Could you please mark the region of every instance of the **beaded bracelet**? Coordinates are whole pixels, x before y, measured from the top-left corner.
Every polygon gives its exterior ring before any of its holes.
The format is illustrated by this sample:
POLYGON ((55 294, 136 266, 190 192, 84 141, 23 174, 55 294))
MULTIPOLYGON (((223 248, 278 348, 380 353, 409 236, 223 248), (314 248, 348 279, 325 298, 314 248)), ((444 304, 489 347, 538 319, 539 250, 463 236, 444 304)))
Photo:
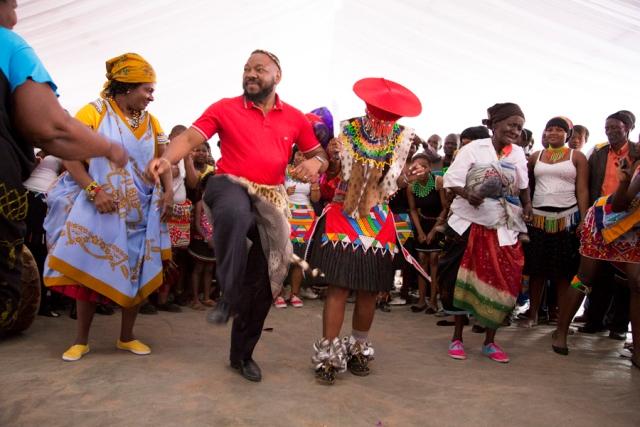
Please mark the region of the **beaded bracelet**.
POLYGON ((100 185, 95 181, 93 181, 85 187, 84 190, 87 195, 88 199, 93 202, 95 199, 97 195, 102 189, 100 185))

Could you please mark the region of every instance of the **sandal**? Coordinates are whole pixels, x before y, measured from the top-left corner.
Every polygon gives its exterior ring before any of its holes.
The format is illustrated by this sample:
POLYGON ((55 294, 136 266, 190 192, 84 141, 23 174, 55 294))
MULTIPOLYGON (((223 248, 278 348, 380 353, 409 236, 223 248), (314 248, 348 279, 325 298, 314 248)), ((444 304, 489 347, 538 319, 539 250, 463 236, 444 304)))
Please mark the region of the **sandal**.
POLYGON ((198 301, 194 301, 190 304, 190 308, 197 311, 205 311, 206 309, 206 308, 203 304, 198 301))
POLYGON ((439 311, 430 304, 427 304, 426 311, 425 309, 425 314, 430 315, 436 314, 439 311))
POLYGON ((209 298, 209 299, 202 300, 201 302, 204 306, 211 307, 215 306, 215 301, 209 298))

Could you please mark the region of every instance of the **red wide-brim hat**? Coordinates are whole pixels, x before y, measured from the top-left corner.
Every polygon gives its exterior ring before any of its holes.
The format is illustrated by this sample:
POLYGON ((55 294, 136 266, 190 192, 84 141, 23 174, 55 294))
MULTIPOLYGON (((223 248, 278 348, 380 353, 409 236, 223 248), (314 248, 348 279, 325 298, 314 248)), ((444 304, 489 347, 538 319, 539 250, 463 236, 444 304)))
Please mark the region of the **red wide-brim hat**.
POLYGON ((356 82, 353 87, 354 92, 367 104, 401 117, 411 117, 418 116, 422 110, 421 102, 415 94, 405 87, 392 81, 382 78, 365 78, 356 82))

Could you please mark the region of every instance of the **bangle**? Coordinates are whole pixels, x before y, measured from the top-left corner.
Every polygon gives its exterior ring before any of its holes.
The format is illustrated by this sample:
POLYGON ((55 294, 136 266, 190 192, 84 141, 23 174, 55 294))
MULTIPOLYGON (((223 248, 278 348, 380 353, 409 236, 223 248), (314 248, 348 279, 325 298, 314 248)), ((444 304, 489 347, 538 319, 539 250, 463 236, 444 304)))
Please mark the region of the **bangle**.
POLYGON ((84 190, 87 196, 88 200, 92 201, 93 202, 94 201, 96 196, 102 189, 100 185, 95 181, 93 181, 85 187, 84 190))
POLYGON ((317 155, 313 157, 322 163, 320 164, 327 164, 328 162, 327 160, 318 155, 317 155))

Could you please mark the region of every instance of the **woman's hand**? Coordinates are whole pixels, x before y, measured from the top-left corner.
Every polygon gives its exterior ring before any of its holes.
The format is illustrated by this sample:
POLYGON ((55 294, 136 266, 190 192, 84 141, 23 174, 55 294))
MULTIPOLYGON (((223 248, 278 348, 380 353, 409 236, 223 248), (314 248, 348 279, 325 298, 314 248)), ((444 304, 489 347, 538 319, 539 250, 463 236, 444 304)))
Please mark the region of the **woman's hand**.
POLYGON ((328 156, 330 160, 335 160, 339 159, 339 154, 342 149, 342 144, 338 138, 332 138, 328 144, 326 150, 328 156))
POLYGON ((174 197, 173 191, 165 191, 160 198, 159 203, 159 208, 161 212, 161 221, 165 222, 169 220, 171 216, 173 211, 173 207, 174 197))
POLYGON ((431 244, 434 240, 436 233, 435 227, 427 234, 426 241, 427 244, 431 244))
POLYGON ((421 243, 426 243, 427 241, 427 235, 423 232, 419 232, 418 235, 418 242, 421 243))
POLYGON ((480 196, 477 192, 473 190, 469 191, 465 190, 463 198, 464 197, 472 206, 477 207, 483 203, 484 197, 480 196))
POLYGON ((99 213, 103 214, 115 212, 117 207, 114 196, 110 193, 108 193, 104 190, 100 190, 95 196, 94 201, 93 201, 96 208, 99 213))

